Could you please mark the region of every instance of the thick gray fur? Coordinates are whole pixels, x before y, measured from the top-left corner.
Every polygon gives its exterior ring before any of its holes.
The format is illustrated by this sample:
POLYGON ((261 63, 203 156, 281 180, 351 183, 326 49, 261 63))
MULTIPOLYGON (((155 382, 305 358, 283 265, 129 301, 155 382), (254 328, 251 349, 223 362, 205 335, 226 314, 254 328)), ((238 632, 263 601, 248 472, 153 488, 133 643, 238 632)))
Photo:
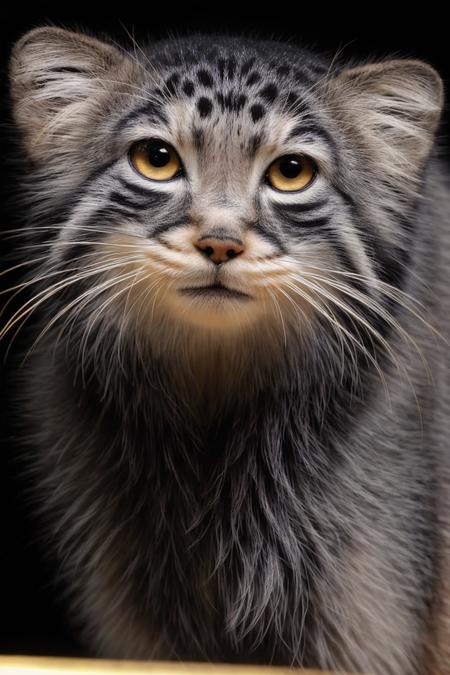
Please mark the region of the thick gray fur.
POLYGON ((448 177, 434 145, 443 96, 439 78, 428 65, 408 60, 346 66, 334 64, 288 44, 195 36, 125 52, 93 38, 49 27, 29 32, 15 47, 11 61, 13 111, 30 166, 23 193, 29 216, 20 237, 37 262, 27 281, 32 293, 14 327, 33 311, 35 335, 26 362, 23 412, 33 450, 29 461, 51 544, 59 560, 73 618, 93 652, 108 657, 209 660, 284 664, 391 675, 450 674, 450 387, 448 359, 450 234, 448 177), (162 185, 139 177, 126 158, 133 141, 156 136, 173 144, 182 159, 186 175, 162 185), (274 191, 263 178, 272 160, 291 153, 307 153, 318 166, 317 177, 305 191, 288 194, 274 191), (246 242, 245 254, 217 268, 192 245, 198 236, 224 233, 246 242), (219 282, 253 295, 251 302, 221 300, 207 305, 179 293, 181 287, 219 282))

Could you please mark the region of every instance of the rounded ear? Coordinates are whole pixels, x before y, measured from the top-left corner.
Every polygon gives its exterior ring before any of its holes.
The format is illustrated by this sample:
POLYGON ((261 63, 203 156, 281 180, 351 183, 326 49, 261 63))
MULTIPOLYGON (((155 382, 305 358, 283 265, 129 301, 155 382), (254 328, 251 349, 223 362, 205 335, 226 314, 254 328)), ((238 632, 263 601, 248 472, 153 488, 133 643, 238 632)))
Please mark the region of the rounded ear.
POLYGON ((430 153, 443 105, 443 86, 440 77, 432 67, 420 61, 399 59, 345 69, 331 82, 331 88, 349 113, 358 121, 363 132, 390 152, 391 156, 396 153, 398 162, 419 170, 430 153))
POLYGON ((119 49, 89 36, 53 27, 42 27, 30 31, 17 42, 12 53, 9 70, 14 118, 25 137, 27 150, 31 156, 40 155, 41 146, 46 146, 46 139, 62 124, 66 126, 69 119, 72 125, 87 123, 81 117, 88 99, 102 91, 102 80, 108 71, 120 68, 121 64, 129 60, 119 49))

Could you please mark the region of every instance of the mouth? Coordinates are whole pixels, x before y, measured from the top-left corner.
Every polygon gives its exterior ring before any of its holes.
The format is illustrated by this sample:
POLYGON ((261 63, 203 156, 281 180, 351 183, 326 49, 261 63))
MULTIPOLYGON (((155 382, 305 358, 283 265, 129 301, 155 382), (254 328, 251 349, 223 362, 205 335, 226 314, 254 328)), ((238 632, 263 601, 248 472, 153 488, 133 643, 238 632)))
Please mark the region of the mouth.
POLYGON ((241 291, 227 287, 220 283, 216 283, 208 286, 190 287, 180 289, 180 292, 186 295, 195 296, 200 296, 204 298, 230 298, 242 300, 247 300, 252 299, 250 295, 241 291))

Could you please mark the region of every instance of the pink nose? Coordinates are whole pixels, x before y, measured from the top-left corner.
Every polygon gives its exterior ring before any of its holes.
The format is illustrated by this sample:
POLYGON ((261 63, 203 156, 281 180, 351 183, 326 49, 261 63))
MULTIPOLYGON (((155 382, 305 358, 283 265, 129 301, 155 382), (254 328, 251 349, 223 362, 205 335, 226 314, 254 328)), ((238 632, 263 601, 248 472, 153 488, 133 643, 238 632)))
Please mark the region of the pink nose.
POLYGON ((243 244, 238 240, 223 238, 206 237, 208 238, 201 238, 195 245, 199 251, 213 262, 218 265, 229 261, 241 254, 245 250, 243 244))

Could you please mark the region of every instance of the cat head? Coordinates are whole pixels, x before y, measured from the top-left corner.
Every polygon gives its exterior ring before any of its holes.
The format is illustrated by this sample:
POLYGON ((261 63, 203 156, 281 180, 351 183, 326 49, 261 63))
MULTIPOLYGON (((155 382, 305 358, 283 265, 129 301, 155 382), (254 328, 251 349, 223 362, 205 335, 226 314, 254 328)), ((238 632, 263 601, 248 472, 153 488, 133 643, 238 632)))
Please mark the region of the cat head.
POLYGON ((269 333, 280 337, 310 335, 325 324, 335 340, 346 319, 364 331, 364 307, 384 307, 382 287, 401 286, 411 242, 410 222, 442 106, 442 85, 432 67, 414 60, 396 60, 346 67, 334 65, 296 47, 273 42, 200 36, 162 42, 129 52, 86 35, 55 28, 39 28, 25 35, 14 48, 10 68, 13 111, 30 168, 29 198, 34 236, 46 252, 45 269, 52 277, 53 298, 72 290, 60 315, 93 318, 167 341, 167 334, 199 333, 215 336, 269 333))

